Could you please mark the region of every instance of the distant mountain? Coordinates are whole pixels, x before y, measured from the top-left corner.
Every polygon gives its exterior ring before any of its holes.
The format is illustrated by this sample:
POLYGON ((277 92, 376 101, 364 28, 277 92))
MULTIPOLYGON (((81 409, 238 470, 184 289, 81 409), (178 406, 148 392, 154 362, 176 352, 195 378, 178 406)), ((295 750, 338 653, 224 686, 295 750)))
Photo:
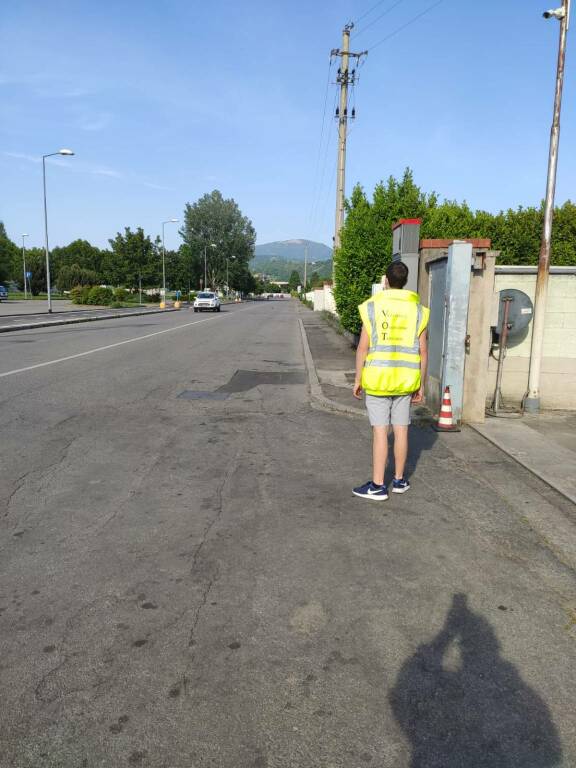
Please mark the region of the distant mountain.
MULTIPOLYGON (((290 260, 291 261, 283 260, 278 257, 271 257, 270 259, 262 258, 258 260, 256 264, 251 260, 250 265, 251 271, 259 275, 265 275, 272 283, 276 280, 284 281, 288 281, 293 270, 297 271, 302 282, 304 279, 304 261, 290 260)), ((331 279, 332 275, 332 260, 327 261, 308 262, 307 273, 308 280, 312 279, 312 274, 317 273, 319 278, 326 279, 331 279)))
POLYGON ((319 262, 331 260, 333 250, 324 244, 319 242, 302 239, 290 239, 292 240, 278 241, 255 246, 255 259, 251 262, 253 270, 260 271, 259 264, 260 261, 273 261, 277 260, 286 261, 299 261, 304 262, 306 245, 308 248, 308 262, 319 262))

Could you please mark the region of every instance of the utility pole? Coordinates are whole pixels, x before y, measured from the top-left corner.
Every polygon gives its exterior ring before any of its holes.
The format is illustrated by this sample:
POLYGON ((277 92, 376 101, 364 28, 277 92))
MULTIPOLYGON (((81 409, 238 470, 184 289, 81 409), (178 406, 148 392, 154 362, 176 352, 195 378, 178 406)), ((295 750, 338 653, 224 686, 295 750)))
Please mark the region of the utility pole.
POLYGON ((547 11, 543 15, 546 19, 555 18, 560 21, 559 43, 553 118, 550 139, 547 183, 543 225, 536 286, 528 388, 524 403, 525 410, 530 413, 537 413, 540 409, 540 380, 543 351, 543 342, 550 262, 551 241, 559 141, 561 108, 565 61, 567 30, 569 26, 570 0, 563 0, 562 7, 547 11))
POLYGON ((306 242, 305 246, 305 250, 304 255, 305 253, 304 264, 304 293, 308 292, 307 291, 307 274, 308 252, 308 245, 306 242))
MULTIPOLYGON (((340 97, 339 106, 336 111, 336 117, 338 121, 338 148, 336 194, 336 206, 334 244, 334 248, 338 248, 340 244, 340 233, 344 220, 346 148, 348 116, 348 88, 356 82, 356 69, 354 68, 350 71, 349 63, 351 58, 359 61, 362 56, 367 55, 368 51, 357 53, 350 52, 349 48, 350 42, 350 33, 354 25, 351 21, 343 28, 342 49, 333 49, 330 56, 341 57, 341 65, 338 70, 337 82, 340 86, 340 97)), ((354 110, 350 117, 355 118, 354 110)))

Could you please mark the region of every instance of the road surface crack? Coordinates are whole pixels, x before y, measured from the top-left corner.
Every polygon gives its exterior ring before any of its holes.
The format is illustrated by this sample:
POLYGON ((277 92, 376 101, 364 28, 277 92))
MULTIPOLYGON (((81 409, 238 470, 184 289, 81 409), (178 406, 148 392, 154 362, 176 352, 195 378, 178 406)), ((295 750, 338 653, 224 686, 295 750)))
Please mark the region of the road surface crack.
POLYGON ((210 592, 214 583, 218 580, 218 572, 208 583, 203 591, 202 598, 198 605, 194 614, 189 636, 188 646, 191 647, 196 644, 195 634, 200 618, 202 612, 207 603, 210 592))
POLYGON ((30 470, 28 470, 16 480, 15 484, 11 492, 5 502, 5 508, 3 513, 3 517, 5 517, 9 514, 12 501, 24 485, 26 479, 30 473, 30 470))
MULTIPOLYGON (((239 459, 243 451, 243 442, 240 443, 233 458, 229 463, 228 467, 220 485, 216 493, 216 513, 205 527, 200 541, 196 548, 192 557, 192 571, 196 568, 198 560, 211 531, 220 519, 223 513, 225 504, 225 492, 229 483, 237 468, 239 459)), ((207 602, 209 594, 214 584, 218 580, 219 573, 217 569, 215 574, 210 578, 202 593, 202 597, 194 614, 189 636, 188 646, 190 647, 196 644, 195 634, 202 612, 207 602)), ((236 430, 239 437, 240 437, 240 432, 236 430)))

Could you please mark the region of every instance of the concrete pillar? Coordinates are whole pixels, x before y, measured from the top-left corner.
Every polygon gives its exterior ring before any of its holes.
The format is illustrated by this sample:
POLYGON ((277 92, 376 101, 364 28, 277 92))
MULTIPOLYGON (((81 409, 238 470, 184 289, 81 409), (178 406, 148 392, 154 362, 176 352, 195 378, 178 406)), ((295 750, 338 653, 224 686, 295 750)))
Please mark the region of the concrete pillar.
POLYGON ((491 338, 491 318, 493 299, 495 272, 495 264, 499 251, 487 251, 480 254, 475 253, 471 276, 467 331, 469 341, 466 345, 463 405, 463 422, 482 423, 485 419, 485 411, 489 382, 489 357, 491 338))

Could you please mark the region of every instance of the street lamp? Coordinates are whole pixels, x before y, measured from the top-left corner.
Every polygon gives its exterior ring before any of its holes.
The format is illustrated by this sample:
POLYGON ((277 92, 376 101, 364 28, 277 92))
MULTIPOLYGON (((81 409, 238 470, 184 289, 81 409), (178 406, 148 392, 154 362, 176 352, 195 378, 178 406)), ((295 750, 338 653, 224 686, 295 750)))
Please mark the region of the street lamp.
POLYGON ((47 204, 46 197, 46 178, 45 159, 49 157, 58 155, 67 156, 72 156, 75 154, 72 150, 63 148, 56 152, 47 154, 42 156, 43 172, 43 186, 44 208, 45 238, 46 273, 48 308, 48 313, 52 313, 51 296, 50 273, 49 253, 48 234, 47 204))
POLYGON ((560 22, 559 42, 553 117, 550 138, 547 182, 543 224, 535 294, 532 339, 529 371, 528 388, 524 401, 524 407, 527 412, 536 413, 540 411, 540 379, 543 351, 543 343, 550 258, 553 215, 560 128, 560 121, 567 34, 570 12, 570 0, 563 0, 561 7, 543 12, 544 19, 555 18, 560 22))
POLYGON ((170 223, 177 223, 179 219, 173 218, 162 222, 162 261, 163 283, 163 304, 165 305, 160 307, 165 309, 166 303, 166 284, 165 261, 165 257, 164 230, 165 224, 170 223))
POLYGON ((22 236, 22 250, 23 266, 24 288, 24 297, 27 301, 27 273, 26 269, 25 248, 25 238, 29 236, 27 233, 22 233, 21 238, 22 236))
POLYGON ((208 289, 207 288, 207 247, 216 248, 217 248, 217 244, 211 243, 209 245, 205 245, 204 250, 204 290, 208 289))

